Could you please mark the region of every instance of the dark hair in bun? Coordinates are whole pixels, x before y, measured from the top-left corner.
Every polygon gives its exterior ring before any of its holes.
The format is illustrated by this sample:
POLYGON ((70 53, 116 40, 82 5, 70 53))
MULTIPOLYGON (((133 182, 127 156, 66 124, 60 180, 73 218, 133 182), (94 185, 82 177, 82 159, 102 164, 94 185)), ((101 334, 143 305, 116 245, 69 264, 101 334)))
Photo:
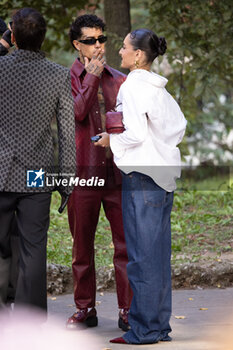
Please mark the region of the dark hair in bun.
POLYGON ((139 29, 132 31, 130 34, 130 41, 134 49, 135 50, 139 49, 145 52, 146 54, 147 60, 152 63, 157 56, 162 55, 166 52, 167 46, 165 38, 163 37, 158 38, 156 34, 152 31, 148 29, 139 29))

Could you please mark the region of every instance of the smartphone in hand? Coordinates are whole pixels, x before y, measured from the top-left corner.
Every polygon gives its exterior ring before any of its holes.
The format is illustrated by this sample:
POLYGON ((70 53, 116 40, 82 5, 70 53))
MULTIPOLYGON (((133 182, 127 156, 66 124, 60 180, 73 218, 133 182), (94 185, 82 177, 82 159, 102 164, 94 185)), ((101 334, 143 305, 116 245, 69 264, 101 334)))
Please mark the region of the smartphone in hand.
POLYGON ((102 136, 98 135, 93 136, 91 138, 91 142, 94 142, 92 143, 99 141, 100 138, 101 140, 102 136))

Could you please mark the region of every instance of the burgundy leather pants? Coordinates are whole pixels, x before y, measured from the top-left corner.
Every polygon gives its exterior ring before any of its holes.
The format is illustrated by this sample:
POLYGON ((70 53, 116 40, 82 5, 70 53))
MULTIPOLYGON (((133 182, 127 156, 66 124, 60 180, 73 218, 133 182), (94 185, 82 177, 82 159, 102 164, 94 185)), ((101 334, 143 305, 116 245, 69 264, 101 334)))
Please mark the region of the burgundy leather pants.
POLYGON ((96 298, 96 284, 94 254, 94 243, 96 227, 98 222, 100 209, 102 202, 107 219, 109 220, 112 232, 112 238, 114 246, 114 256, 113 260, 115 271, 116 284, 118 303, 119 308, 129 308, 132 297, 132 292, 128 280, 126 268, 128 261, 123 227, 121 203, 121 185, 113 189, 75 189, 70 198, 68 204, 68 213, 70 229, 73 237, 73 256, 72 265, 74 284, 74 298, 77 308, 94 307, 96 298))

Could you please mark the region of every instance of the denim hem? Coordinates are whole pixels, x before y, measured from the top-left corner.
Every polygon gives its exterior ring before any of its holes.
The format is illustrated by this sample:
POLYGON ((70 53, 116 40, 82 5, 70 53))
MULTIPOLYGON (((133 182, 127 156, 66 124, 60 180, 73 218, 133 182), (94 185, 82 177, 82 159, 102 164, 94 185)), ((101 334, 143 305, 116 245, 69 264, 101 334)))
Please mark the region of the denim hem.
POLYGON ((157 340, 149 341, 137 341, 139 342, 134 341, 130 341, 130 339, 127 339, 127 335, 131 334, 130 333, 130 329, 123 337, 123 338, 127 343, 128 344, 136 344, 141 345, 145 344, 143 345, 150 344, 154 344, 159 342, 161 338, 161 337, 160 333, 157 338, 155 339, 157 340))

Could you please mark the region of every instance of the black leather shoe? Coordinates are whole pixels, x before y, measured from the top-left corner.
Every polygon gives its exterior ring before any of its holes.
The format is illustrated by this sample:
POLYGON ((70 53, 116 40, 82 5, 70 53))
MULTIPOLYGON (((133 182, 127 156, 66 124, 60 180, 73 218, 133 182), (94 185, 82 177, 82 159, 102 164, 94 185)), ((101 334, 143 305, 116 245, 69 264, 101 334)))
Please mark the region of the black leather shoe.
POLYGON ((96 309, 94 308, 92 308, 88 313, 88 309, 86 308, 84 309, 79 309, 67 320, 66 327, 69 329, 73 329, 79 327, 79 326, 84 324, 88 327, 94 327, 98 325, 98 321, 96 309))

